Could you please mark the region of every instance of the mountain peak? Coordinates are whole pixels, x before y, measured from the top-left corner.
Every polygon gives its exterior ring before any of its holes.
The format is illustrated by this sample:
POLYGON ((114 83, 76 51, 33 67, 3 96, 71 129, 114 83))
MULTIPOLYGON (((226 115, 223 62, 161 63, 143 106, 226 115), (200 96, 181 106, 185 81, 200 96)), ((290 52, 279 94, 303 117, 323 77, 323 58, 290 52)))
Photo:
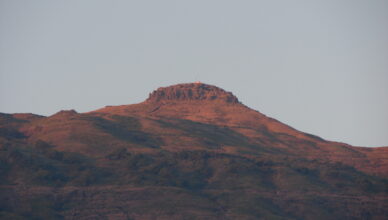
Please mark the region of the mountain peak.
POLYGON ((218 87, 211 85, 206 84, 199 82, 193 83, 187 83, 174 85, 166 87, 161 87, 151 93, 146 101, 151 102, 179 101, 194 101, 198 100, 207 101, 219 101, 229 103, 240 103, 238 99, 230 92, 228 92, 218 87))

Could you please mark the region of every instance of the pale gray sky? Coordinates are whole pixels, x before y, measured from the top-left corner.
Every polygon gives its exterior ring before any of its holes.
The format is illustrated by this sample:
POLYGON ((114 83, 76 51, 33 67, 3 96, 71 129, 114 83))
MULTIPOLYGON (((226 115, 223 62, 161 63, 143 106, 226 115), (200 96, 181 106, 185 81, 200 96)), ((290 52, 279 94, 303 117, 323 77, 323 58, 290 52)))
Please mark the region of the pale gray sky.
POLYGON ((318 135, 324 138, 362 146, 388 146, 388 0, 270 0, 266 1, 252 0, 229 1, 225 0, 162 0, 121 1, 73 0, 60 1, 52 0, 0 0, 0 113, 29 112, 45 115, 50 115, 62 109, 74 109, 80 112, 90 111, 104 106, 136 103, 144 100, 150 92, 158 87, 185 82, 200 81, 218 86, 232 92, 245 104, 300 130, 318 135))

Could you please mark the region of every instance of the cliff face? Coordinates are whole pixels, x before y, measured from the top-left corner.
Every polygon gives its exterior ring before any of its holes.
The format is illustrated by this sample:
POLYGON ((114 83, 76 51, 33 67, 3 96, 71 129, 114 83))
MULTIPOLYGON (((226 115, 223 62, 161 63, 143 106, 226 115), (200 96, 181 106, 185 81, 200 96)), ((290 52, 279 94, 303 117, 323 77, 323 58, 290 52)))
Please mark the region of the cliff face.
POLYGON ((222 102, 231 103, 239 103, 238 99, 231 92, 227 92, 220 88, 213 86, 201 83, 189 83, 187 84, 180 84, 172 86, 166 87, 162 87, 158 89, 151 93, 146 101, 151 102, 157 102, 180 101, 191 101, 195 100, 208 101, 222 102))
POLYGON ((89 113, 78 113, 74 111, 62 111, 49 117, 45 117, 29 114, 0 114, 0 218, 6 219, 184 219, 189 216, 194 219, 383 219, 387 216, 388 196, 388 148, 362 148, 334 142, 301 132, 244 105, 231 93, 217 87, 200 83, 192 83, 160 88, 150 94, 147 100, 138 104, 106 107, 89 113))

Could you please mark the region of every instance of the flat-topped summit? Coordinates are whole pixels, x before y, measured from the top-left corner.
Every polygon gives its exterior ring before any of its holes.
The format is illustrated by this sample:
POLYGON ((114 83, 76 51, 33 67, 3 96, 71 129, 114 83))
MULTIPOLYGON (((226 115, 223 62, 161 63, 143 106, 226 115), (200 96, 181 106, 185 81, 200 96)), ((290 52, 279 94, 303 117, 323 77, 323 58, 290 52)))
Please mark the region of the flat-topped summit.
POLYGON ((176 101, 192 101, 196 100, 213 101, 219 101, 229 103, 240 103, 238 99, 230 92, 228 92, 218 87, 198 82, 194 82, 196 83, 191 83, 179 84, 171 86, 165 87, 161 87, 151 93, 146 101, 151 102, 176 101))

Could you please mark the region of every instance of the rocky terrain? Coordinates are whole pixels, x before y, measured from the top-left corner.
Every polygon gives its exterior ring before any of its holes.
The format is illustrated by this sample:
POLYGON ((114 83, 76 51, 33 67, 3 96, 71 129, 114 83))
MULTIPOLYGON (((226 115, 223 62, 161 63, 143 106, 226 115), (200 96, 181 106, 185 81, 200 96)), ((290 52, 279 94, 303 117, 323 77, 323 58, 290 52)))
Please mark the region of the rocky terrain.
POLYGON ((244 105, 231 93, 217 87, 201 83, 189 83, 160 88, 150 94, 149 98, 142 103, 107 107, 86 113, 78 113, 73 110, 59 112, 48 117, 31 114, 0 114, 0 219, 6 219, 388 219, 388 147, 372 148, 355 147, 343 143, 333 142, 297 130, 244 105))

